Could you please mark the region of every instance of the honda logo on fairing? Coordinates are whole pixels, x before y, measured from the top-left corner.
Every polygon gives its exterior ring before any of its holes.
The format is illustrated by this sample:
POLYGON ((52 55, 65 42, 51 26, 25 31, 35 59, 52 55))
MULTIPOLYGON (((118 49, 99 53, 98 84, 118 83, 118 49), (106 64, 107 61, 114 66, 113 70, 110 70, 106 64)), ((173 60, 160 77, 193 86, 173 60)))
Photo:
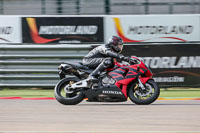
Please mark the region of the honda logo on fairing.
POLYGON ((122 92, 118 91, 104 91, 104 89, 102 93, 105 94, 110 94, 123 95, 122 92))

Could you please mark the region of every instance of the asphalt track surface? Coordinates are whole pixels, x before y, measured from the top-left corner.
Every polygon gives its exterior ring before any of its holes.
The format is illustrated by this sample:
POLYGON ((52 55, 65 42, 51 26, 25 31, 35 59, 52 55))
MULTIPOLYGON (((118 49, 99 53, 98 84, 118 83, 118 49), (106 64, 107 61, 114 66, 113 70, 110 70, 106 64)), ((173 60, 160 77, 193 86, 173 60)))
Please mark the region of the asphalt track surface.
POLYGON ((0 132, 6 133, 15 131, 20 132, 57 132, 55 133, 64 132, 83 133, 92 132, 111 132, 115 133, 118 132, 122 133, 129 132, 143 132, 168 131, 195 132, 200 131, 200 100, 181 100, 177 101, 163 100, 159 100, 150 105, 134 105, 131 101, 120 103, 89 103, 85 101, 77 105, 73 106, 67 106, 59 104, 56 100, 6 100, 0 99, 0 132))

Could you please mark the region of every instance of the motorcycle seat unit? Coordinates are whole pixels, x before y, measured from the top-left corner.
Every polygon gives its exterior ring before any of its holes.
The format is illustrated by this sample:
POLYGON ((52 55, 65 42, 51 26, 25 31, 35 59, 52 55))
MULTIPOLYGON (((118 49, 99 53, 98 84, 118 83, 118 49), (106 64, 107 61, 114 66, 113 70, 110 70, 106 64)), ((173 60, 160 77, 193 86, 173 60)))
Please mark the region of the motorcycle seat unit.
POLYGON ((83 65, 82 62, 71 63, 70 61, 70 63, 66 62, 64 63, 67 64, 78 70, 82 70, 88 73, 90 73, 94 70, 88 68, 88 67, 83 65))

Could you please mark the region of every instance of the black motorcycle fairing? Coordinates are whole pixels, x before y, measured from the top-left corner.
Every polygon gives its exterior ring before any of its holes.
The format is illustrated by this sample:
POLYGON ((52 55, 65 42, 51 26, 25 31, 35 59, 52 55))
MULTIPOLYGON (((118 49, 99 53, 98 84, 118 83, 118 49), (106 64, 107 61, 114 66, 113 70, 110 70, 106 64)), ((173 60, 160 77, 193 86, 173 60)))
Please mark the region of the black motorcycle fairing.
POLYGON ((92 71, 92 69, 90 69, 86 66, 81 63, 83 62, 71 63, 66 62, 64 63, 72 66, 72 67, 78 70, 82 70, 88 73, 91 73, 92 71))
POLYGON ((82 75, 86 75, 85 74, 87 75, 90 74, 93 70, 88 68, 88 67, 83 65, 81 62, 73 63, 71 63, 65 62, 61 64, 58 68, 59 70, 59 74, 61 79, 65 78, 65 75, 74 75, 80 78, 82 77, 86 77, 82 75))
POLYGON ((98 102, 120 102, 127 101, 127 99, 122 92, 121 89, 120 89, 115 85, 107 85, 109 86, 105 85, 107 86, 100 86, 99 88, 95 89, 90 89, 86 90, 83 92, 86 98, 88 98, 89 103, 90 102, 95 102, 93 101, 98 102))

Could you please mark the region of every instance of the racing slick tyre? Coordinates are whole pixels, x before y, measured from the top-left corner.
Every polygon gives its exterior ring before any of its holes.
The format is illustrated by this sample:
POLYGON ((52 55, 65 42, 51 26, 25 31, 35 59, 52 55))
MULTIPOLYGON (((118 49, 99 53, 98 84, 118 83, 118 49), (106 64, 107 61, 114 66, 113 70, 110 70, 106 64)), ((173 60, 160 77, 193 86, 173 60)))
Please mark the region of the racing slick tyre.
POLYGON ((128 94, 129 97, 132 102, 139 105, 147 105, 152 103, 158 98, 160 94, 160 90, 157 84, 154 80, 149 80, 144 84, 145 90, 143 90, 136 84, 132 84, 129 89, 128 94))
POLYGON ((57 101, 62 104, 67 105, 75 105, 79 103, 84 99, 84 95, 82 91, 81 90, 79 91, 68 90, 67 86, 70 86, 68 85, 79 81, 81 81, 78 78, 74 77, 67 77, 69 78, 65 78, 59 81, 56 85, 54 89, 54 94, 57 101), (67 93, 66 91, 67 89, 67 93))

